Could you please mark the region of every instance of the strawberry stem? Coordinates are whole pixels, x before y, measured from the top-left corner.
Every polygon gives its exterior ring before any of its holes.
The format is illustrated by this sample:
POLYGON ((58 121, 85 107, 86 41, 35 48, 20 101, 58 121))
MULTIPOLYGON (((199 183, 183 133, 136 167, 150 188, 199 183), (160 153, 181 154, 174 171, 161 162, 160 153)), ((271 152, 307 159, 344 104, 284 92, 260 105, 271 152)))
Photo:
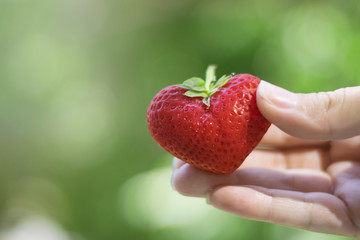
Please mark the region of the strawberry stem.
POLYGON ((178 86, 189 90, 184 93, 185 96, 192 97, 201 97, 203 98, 203 102, 209 109, 210 105, 210 99, 213 94, 214 94, 232 78, 233 74, 227 76, 223 75, 220 79, 216 80, 215 72, 216 66, 214 65, 209 65, 206 71, 206 75, 205 82, 203 79, 195 77, 188 79, 178 86))

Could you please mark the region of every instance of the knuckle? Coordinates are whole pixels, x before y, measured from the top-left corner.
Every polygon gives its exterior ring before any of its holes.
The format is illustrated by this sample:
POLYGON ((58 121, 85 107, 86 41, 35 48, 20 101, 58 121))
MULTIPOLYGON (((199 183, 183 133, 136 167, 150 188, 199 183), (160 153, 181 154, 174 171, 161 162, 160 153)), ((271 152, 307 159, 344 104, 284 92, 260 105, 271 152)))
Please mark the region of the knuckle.
POLYGON ((325 92, 313 93, 309 95, 311 99, 313 99, 311 106, 308 106, 308 110, 309 116, 314 122, 315 128, 319 130, 321 135, 333 137, 336 128, 336 124, 335 119, 337 119, 341 109, 343 108, 346 96, 346 88, 342 88, 344 89, 339 89, 335 91, 325 92))
POLYGON ((334 105, 335 100, 333 92, 322 92, 317 95, 320 105, 319 123, 321 128, 319 128, 325 131, 323 132, 330 136, 332 135, 333 129, 331 123, 331 119, 330 112, 334 105))

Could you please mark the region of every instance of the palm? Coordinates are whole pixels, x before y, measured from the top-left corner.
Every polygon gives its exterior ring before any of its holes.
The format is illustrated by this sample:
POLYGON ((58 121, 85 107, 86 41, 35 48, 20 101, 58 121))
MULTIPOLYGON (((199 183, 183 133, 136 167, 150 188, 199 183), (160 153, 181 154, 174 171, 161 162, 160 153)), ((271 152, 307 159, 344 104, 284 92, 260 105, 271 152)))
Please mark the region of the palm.
POLYGON ((174 183, 178 191, 186 195, 197 196, 203 196, 210 191, 210 200, 213 205, 221 209, 246 218, 276 223, 309 230, 336 234, 360 238, 360 136, 345 140, 329 142, 299 140, 286 134, 272 126, 263 139, 260 146, 266 146, 254 150, 240 168, 231 175, 216 175, 200 171, 180 162, 175 163, 179 168, 174 175, 174 183))

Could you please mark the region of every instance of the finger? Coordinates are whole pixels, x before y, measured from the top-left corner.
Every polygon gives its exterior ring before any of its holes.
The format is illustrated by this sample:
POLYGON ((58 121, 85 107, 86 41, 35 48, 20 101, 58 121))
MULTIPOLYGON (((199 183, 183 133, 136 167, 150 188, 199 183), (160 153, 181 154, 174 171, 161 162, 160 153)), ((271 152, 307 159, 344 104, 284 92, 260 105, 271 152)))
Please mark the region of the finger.
POLYGON ((259 86, 257 92, 257 103, 260 111, 267 119, 287 133, 293 136, 306 139, 319 140, 331 140, 348 138, 360 134, 360 115, 358 110, 360 103, 360 87, 352 87, 340 89, 332 92, 326 92, 306 94, 295 94, 286 90, 266 82, 262 81, 259 86))
MULTIPOLYGON (((272 152, 260 151, 255 151, 250 155, 255 159, 247 159, 243 165, 234 172, 230 174, 220 175, 207 172, 194 168, 188 164, 184 164, 173 173, 172 180, 174 189, 183 195, 203 197, 212 189, 221 185, 255 185, 270 188, 292 190, 306 192, 316 191, 323 192, 330 192, 332 189, 331 181, 328 175, 323 172, 320 166, 313 165, 311 169, 299 168, 301 165, 296 165, 297 168, 286 170, 291 165, 284 164, 275 159, 282 154, 275 154, 271 156, 272 152), (274 167, 270 166, 264 167, 267 158, 270 163, 274 156, 274 167)), ((302 155, 305 159, 308 157, 316 163, 316 158, 324 158, 313 151, 306 151, 293 155, 297 158, 302 155)), ((297 160, 299 163, 308 161, 297 160)), ((282 160, 286 160, 286 157, 282 160)), ((302 165, 308 167, 310 166, 302 165)))
POLYGON ((346 212, 346 207, 342 201, 331 194, 315 192, 313 193, 304 193, 292 191, 268 189, 260 187, 248 186, 227 186, 217 188, 211 192, 208 198, 208 202, 217 208, 245 218, 278 224, 315 231, 344 235, 355 234, 355 229, 346 212))
POLYGON ((284 171, 260 168, 248 168, 240 169, 229 175, 220 175, 208 173, 194 168, 187 164, 174 173, 172 180, 175 191, 176 190, 180 193, 187 196, 205 197, 211 189, 213 189, 219 186, 236 185, 252 185, 276 189, 300 191, 301 192, 331 192, 332 190, 331 178, 326 174, 319 171, 304 169, 296 169, 284 171))
POLYGON ((304 147, 308 147, 312 146, 317 147, 328 147, 329 143, 328 141, 310 140, 308 140, 297 138, 286 133, 281 130, 276 126, 272 124, 260 142, 260 144, 256 147, 259 149, 285 148, 304 147))
POLYGON ((172 169, 175 170, 179 168, 183 165, 185 164, 185 162, 175 157, 174 156, 172 163, 172 169))

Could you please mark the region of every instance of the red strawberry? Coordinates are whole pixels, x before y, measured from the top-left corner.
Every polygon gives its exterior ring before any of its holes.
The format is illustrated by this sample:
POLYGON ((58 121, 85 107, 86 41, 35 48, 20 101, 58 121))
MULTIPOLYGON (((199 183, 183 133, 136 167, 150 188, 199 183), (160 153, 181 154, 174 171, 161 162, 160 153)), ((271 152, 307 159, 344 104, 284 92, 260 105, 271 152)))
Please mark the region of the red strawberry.
POLYGON ((258 78, 248 74, 242 74, 234 76, 223 76, 219 80, 215 80, 215 66, 209 66, 206 75, 206 81, 199 78, 193 78, 186 80, 183 84, 170 86, 160 91, 152 100, 147 112, 147 123, 151 135, 157 143, 172 155, 198 168, 215 173, 230 173, 236 170, 259 142, 271 124, 260 113, 256 104, 256 89, 260 82, 258 78))

